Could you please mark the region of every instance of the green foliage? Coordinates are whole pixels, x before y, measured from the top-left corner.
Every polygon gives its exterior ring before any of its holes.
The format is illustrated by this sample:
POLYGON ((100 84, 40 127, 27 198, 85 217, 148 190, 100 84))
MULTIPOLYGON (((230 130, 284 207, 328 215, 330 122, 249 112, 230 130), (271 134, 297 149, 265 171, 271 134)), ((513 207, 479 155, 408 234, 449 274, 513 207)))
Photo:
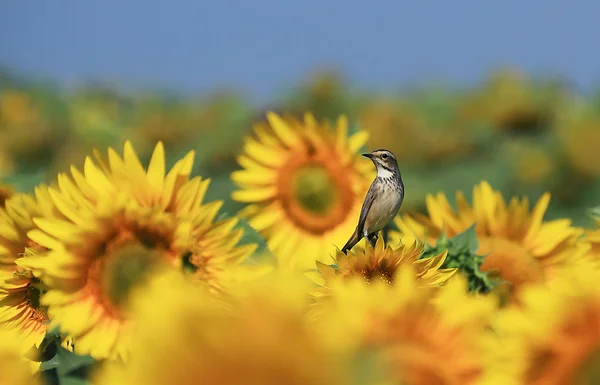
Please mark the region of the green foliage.
POLYGON ((84 356, 76 354, 61 346, 62 338, 58 328, 48 331, 38 351, 39 356, 41 357, 40 370, 45 383, 51 385, 82 385, 88 383, 89 375, 97 361, 89 355, 84 356))
POLYGON ((477 235, 475 231, 475 223, 468 229, 452 238, 449 238, 444 234, 438 239, 435 245, 426 244, 425 249, 420 259, 432 257, 438 255, 447 249, 448 255, 442 267, 443 268, 457 268, 468 280, 469 291, 484 294, 490 292, 499 282, 489 276, 489 272, 482 272, 480 268, 486 256, 477 254, 478 244, 477 235))

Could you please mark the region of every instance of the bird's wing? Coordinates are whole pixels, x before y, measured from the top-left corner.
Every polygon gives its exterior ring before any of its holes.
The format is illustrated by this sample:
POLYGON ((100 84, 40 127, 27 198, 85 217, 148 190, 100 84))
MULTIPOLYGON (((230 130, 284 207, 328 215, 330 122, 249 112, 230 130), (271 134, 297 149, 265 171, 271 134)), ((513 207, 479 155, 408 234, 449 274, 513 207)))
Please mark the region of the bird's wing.
POLYGON ((372 185, 368 192, 360 212, 359 221, 357 228, 358 232, 359 239, 363 237, 364 226, 367 216, 374 201, 376 196, 376 192, 372 185))

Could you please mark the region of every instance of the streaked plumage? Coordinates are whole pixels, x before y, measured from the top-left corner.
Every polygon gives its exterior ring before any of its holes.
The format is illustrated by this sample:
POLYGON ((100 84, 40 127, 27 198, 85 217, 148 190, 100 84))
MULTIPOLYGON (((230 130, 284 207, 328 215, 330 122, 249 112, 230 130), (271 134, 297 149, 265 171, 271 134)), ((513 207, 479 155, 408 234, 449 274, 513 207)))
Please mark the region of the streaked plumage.
POLYGON ((365 236, 373 245, 376 241, 378 232, 391 222, 398 212, 404 199, 404 186, 396 159, 393 153, 387 150, 381 149, 362 155, 371 159, 377 168, 377 176, 371 185, 365 198, 361 211, 358 224, 354 232, 342 249, 344 253, 353 247, 365 236))

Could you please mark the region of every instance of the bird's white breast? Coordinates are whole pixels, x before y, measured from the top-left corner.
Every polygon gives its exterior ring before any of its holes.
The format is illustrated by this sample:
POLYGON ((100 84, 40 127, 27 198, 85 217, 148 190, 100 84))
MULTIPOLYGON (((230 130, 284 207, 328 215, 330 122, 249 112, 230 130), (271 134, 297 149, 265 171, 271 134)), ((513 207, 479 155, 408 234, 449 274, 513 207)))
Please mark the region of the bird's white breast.
POLYGON ((393 173, 386 169, 380 166, 377 166, 377 176, 384 179, 392 178, 394 176, 393 173))

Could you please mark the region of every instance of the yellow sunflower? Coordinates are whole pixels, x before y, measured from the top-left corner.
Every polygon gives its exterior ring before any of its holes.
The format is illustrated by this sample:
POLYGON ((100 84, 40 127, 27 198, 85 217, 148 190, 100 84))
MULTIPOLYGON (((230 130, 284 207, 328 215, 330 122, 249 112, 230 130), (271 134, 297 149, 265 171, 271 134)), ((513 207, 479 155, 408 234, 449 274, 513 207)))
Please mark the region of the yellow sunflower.
POLYGON ((40 217, 34 220, 39 229, 28 232, 29 239, 49 249, 48 256, 29 256, 16 262, 22 267, 31 269, 50 289, 41 299, 41 304, 47 306, 52 323, 74 338, 77 352, 100 358, 124 356, 128 345, 128 333, 134 324, 128 314, 128 302, 131 289, 143 285, 156 268, 166 265, 191 271, 194 278, 207 284, 213 293, 222 291, 220 277, 230 274, 229 270, 244 272, 238 265, 254 251, 257 245, 236 246, 243 234, 241 229, 235 229, 236 218, 216 222, 215 218, 221 203, 201 204, 209 182, 197 177, 187 181, 185 166, 191 157, 187 156, 164 176, 164 160, 158 145, 147 172, 140 176, 138 165, 126 152, 124 169, 113 167, 108 175, 87 158, 83 175, 76 168, 72 169, 73 180, 64 174, 59 176, 59 189, 49 188, 53 202, 65 218, 40 217), (131 180, 135 180, 147 189, 142 191, 131 180), (131 174, 129 179, 121 173, 131 174))
POLYGON ((23 337, 14 331, 0 330, 0 384, 5 385, 32 385, 43 384, 38 375, 35 373, 39 364, 26 358, 24 352, 21 338, 23 337))
POLYGON ((544 194, 530 211, 528 199, 515 197, 507 204, 499 191, 494 190, 485 180, 473 189, 473 205, 468 204, 462 191, 457 192, 456 197, 458 211, 453 210, 444 194, 440 193, 436 196, 428 195, 426 201, 428 216, 418 214, 399 216, 394 221, 400 232, 391 232, 390 238, 407 240, 414 239, 426 240, 430 244, 434 243, 445 229, 447 236, 454 236, 462 232, 475 223, 479 244, 478 254, 489 254, 481 267, 482 271, 493 271, 509 283, 512 291, 527 283, 541 281, 559 267, 582 259, 587 253, 587 247, 578 240, 584 230, 571 226, 570 219, 562 219, 545 222, 543 217, 550 201, 550 194, 544 194))
POLYGON ((27 232, 36 228, 32 218, 44 214, 52 215, 53 209, 47 190, 44 185, 36 188, 36 197, 22 194, 18 194, 6 202, 6 207, 0 210, 0 327, 17 330, 21 333, 25 348, 38 347, 44 337, 47 330, 48 315, 45 307, 40 304, 40 297, 44 290, 44 285, 34 276, 32 271, 18 266, 15 262, 27 255, 41 255, 45 254, 45 249, 28 238, 27 232))
POLYGON ((420 286, 437 286, 442 284, 452 277, 456 272, 456 268, 446 269, 439 268, 443 265, 447 256, 447 250, 434 257, 418 260, 424 249, 424 244, 415 241, 410 244, 402 244, 395 248, 384 244, 382 237, 378 237, 374 248, 367 242, 364 249, 357 248, 345 254, 338 250, 335 259, 331 261, 334 265, 328 265, 317 261, 317 271, 305 273, 310 278, 319 285, 319 290, 314 294, 318 297, 328 294, 330 290, 328 286, 334 280, 346 280, 356 277, 362 277, 367 284, 379 280, 393 285, 399 272, 399 267, 406 264, 411 264, 414 268, 420 286))
POLYGON ((400 266, 398 284, 391 286, 382 281, 375 281, 367 286, 363 279, 356 277, 345 284, 340 281, 332 283, 332 299, 316 323, 328 326, 328 331, 334 335, 343 333, 353 338, 346 338, 348 349, 365 348, 377 352, 380 359, 391 371, 399 383, 410 385, 476 384, 484 370, 483 362, 480 358, 483 347, 480 342, 496 306, 493 297, 472 295, 467 292, 467 284, 463 276, 457 275, 438 291, 430 287, 422 287, 411 264, 400 266))
POLYGON ((232 173, 231 178, 241 188, 232 195, 234 200, 250 204, 240 214, 249 218, 249 223, 266 238, 269 246, 279 258, 283 267, 306 269, 314 266, 314 257, 318 260, 325 262, 330 254, 335 253, 335 247, 343 244, 352 233, 357 222, 362 202, 374 172, 368 161, 360 156, 359 151, 369 137, 366 132, 360 131, 348 137, 348 123, 345 117, 339 118, 333 129, 326 123, 318 123, 311 114, 305 115, 303 122, 291 119, 286 120, 270 112, 267 116, 269 126, 258 125, 253 128, 258 138, 247 138, 243 154, 237 158, 243 169, 232 173))
POLYGON ((233 309, 227 309, 214 302, 202 287, 195 286, 172 275, 162 275, 153 280, 149 288, 135 296, 135 316, 140 325, 134 332, 132 349, 127 366, 111 362, 99 373, 94 383, 114 385, 140 383, 148 385, 178 384, 191 385, 199 382, 224 385, 259 384, 270 385, 289 384, 316 385, 361 384, 366 382, 354 377, 346 360, 349 351, 343 350, 305 319, 306 283, 284 276, 258 281, 259 285, 243 285, 233 290, 233 309))
POLYGON ((521 306, 512 306, 502 310, 493 323, 494 333, 490 335, 490 347, 486 353, 487 364, 486 380, 481 384, 528 385, 600 384, 600 292, 597 287, 600 276, 600 267, 597 261, 587 261, 567 266, 546 283, 528 286, 519 294, 521 298, 521 306))

